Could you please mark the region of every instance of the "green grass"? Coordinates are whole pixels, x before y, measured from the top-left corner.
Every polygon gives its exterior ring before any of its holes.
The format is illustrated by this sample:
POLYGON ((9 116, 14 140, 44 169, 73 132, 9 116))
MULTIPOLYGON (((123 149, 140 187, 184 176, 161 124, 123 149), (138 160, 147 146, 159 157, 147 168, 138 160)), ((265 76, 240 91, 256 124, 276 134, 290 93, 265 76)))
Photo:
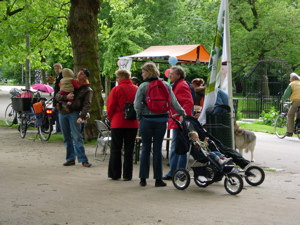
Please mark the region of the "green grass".
MULTIPOLYGON (((243 129, 250 130, 254 132, 260 132, 264 133, 275 134, 273 126, 263 124, 261 121, 256 121, 252 123, 240 122, 239 124, 243 129)), ((283 133, 287 132, 284 129, 283 133)))
MULTIPOLYGON (((62 142, 63 144, 63 135, 61 134, 53 134, 53 132, 49 140, 48 141, 49 143, 56 142, 62 142)), ((84 144, 87 145, 96 145, 97 141, 95 138, 94 140, 86 141, 85 139, 84 144)), ((33 140, 36 138, 36 135, 30 134, 31 135, 26 135, 24 139, 33 140)), ((7 127, 4 121, 5 120, 0 120, 0 126, 3 127, 7 127)), ((17 133, 18 131, 18 125, 14 125, 9 129, 15 129, 17 133)), ((37 132, 37 129, 32 127, 29 127, 28 130, 36 130, 37 132)), ((21 136, 20 137, 21 139, 21 136)))

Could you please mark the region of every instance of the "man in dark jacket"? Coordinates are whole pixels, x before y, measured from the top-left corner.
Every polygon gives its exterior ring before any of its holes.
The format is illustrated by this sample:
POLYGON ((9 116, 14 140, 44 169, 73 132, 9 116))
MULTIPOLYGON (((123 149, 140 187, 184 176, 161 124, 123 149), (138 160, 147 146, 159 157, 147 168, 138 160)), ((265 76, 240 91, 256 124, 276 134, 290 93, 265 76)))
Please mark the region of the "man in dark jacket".
POLYGON ((85 153, 84 143, 81 131, 81 124, 86 118, 90 108, 93 94, 93 91, 90 86, 88 79, 90 72, 86 69, 82 69, 78 72, 76 81, 80 88, 75 90, 74 95, 72 92, 67 95, 62 95, 58 92, 55 97, 57 101, 66 101, 73 99, 73 103, 69 106, 69 112, 65 111, 62 106, 59 112, 59 120, 64 139, 64 143, 66 148, 66 162, 62 165, 67 166, 75 165, 76 155, 79 163, 82 163, 82 166, 87 167, 91 166, 85 153))
POLYGON ((55 113, 56 131, 55 133, 61 133, 61 130, 58 118, 58 111, 56 107, 57 102, 58 103, 55 98, 56 95, 60 90, 59 84, 61 79, 62 79, 62 65, 59 63, 55 63, 53 66, 54 70, 57 75, 55 79, 54 88, 53 108, 53 110, 55 113))

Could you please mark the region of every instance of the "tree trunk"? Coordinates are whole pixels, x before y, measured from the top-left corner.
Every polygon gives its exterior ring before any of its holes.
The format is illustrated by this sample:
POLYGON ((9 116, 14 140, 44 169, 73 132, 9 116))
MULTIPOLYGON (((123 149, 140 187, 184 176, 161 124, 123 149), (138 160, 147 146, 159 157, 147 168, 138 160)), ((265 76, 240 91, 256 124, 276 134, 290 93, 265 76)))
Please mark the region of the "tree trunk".
POLYGON ((100 73, 98 30, 98 24, 97 15, 100 9, 100 0, 71 0, 71 4, 67 30, 71 40, 74 59, 74 72, 76 75, 81 68, 87 68, 91 73, 89 79, 92 88, 94 92, 93 96, 92 105, 90 111, 91 117, 85 127, 84 136, 87 141, 97 137, 98 132, 94 124, 94 120, 103 118, 103 107, 104 103, 102 95, 102 89, 100 73))

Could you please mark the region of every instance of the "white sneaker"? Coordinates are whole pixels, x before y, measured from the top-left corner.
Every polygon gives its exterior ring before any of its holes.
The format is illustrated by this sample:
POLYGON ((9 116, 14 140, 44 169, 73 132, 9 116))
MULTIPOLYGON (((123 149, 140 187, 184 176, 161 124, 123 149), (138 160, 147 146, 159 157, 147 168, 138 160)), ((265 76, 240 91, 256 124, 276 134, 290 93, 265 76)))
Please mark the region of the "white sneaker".
POLYGON ((232 163, 233 159, 232 161, 232 158, 227 158, 223 160, 220 159, 219 162, 220 165, 223 165, 232 163))
POLYGON ((198 176, 198 178, 197 178, 200 182, 204 183, 208 181, 206 177, 202 176, 198 176))

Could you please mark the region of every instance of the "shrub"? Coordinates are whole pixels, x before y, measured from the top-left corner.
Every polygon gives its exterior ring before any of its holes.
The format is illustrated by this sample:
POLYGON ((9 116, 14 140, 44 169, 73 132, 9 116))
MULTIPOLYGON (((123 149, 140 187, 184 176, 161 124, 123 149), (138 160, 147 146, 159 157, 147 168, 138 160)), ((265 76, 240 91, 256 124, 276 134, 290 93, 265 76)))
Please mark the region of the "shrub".
POLYGON ((272 106, 270 111, 267 114, 264 110, 261 114, 262 119, 264 124, 269 125, 273 125, 277 116, 279 115, 279 111, 276 111, 274 106, 272 106))

